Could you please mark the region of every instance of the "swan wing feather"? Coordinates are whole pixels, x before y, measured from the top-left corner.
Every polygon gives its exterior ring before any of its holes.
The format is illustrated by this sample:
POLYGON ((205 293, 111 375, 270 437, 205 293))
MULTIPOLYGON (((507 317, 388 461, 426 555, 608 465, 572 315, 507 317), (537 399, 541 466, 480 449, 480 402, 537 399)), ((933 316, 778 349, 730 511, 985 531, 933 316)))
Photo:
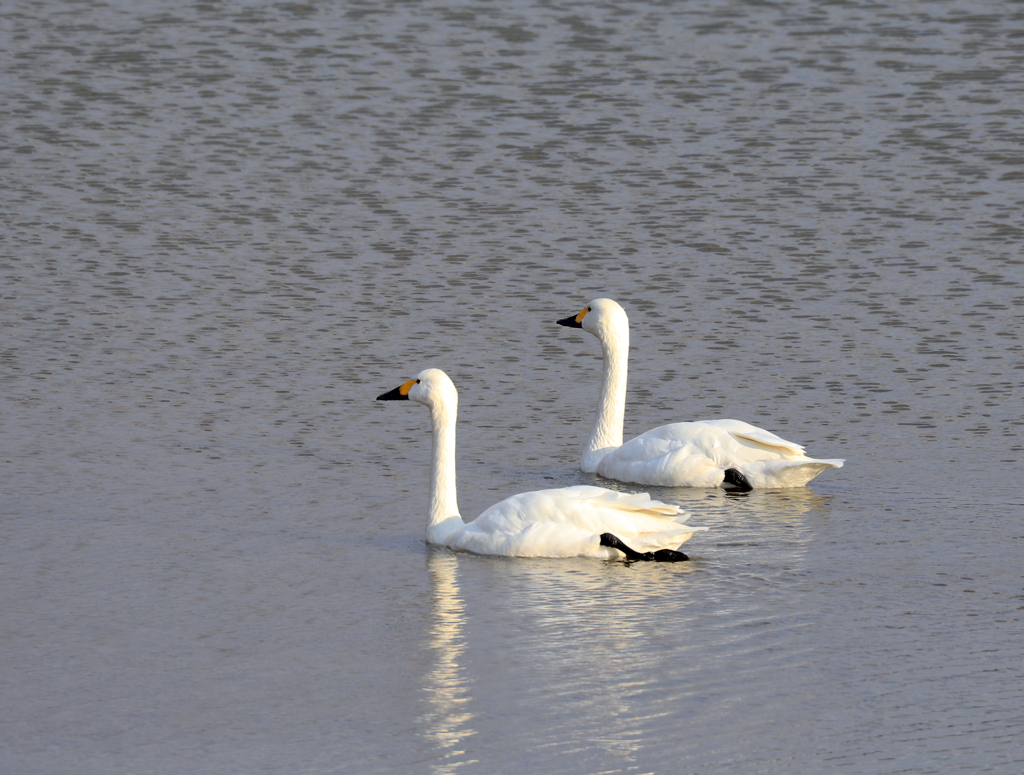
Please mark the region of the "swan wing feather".
POLYGON ((772 452, 786 456, 803 456, 805 451, 804 446, 788 441, 769 431, 757 427, 743 421, 731 419, 717 419, 713 420, 698 421, 698 424, 716 427, 726 431, 737 439, 744 440, 772 452))

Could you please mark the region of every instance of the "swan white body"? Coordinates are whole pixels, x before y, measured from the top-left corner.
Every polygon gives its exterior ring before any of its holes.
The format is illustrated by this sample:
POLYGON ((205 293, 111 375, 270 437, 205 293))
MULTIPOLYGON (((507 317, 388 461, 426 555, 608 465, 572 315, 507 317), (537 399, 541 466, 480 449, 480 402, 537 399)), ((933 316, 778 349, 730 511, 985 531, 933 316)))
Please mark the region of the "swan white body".
POLYGON ((653 501, 647 493, 629 494, 586 485, 529 492, 513 496, 488 508, 477 519, 465 524, 458 512, 455 481, 455 430, 458 396, 454 385, 442 370, 428 369, 379 399, 407 398, 426 405, 431 409, 432 447, 430 502, 427 530, 427 542, 486 555, 563 558, 580 556, 602 559, 618 559, 624 556, 618 549, 602 544, 602 534, 611 533, 638 553, 674 549, 707 527, 690 527, 682 523, 687 515, 680 507, 653 501))
POLYGON ((603 349, 603 379, 597 418, 582 455, 581 470, 620 481, 659 486, 716 487, 723 485, 727 469, 738 471, 753 488, 788 488, 803 486, 825 469, 843 467, 842 459, 817 460, 806 456, 803 447, 742 421, 727 419, 675 423, 655 428, 623 444, 623 430, 629 338, 628 318, 621 306, 611 299, 595 299, 575 317, 557 321, 563 325, 582 328, 597 337, 603 349))

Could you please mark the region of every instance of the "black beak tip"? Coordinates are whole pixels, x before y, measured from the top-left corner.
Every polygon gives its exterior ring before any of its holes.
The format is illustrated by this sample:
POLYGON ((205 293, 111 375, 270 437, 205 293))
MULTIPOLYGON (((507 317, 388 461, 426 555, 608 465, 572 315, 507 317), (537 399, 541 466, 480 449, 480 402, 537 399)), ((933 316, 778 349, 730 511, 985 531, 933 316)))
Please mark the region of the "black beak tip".
POLYGON ((380 401, 395 400, 408 400, 408 396, 400 394, 400 388, 394 388, 394 389, 378 396, 376 400, 380 401))
POLYGON ((562 319, 556 321, 557 324, 568 327, 575 328, 582 328, 582 324, 576 321, 576 316, 572 316, 562 319))

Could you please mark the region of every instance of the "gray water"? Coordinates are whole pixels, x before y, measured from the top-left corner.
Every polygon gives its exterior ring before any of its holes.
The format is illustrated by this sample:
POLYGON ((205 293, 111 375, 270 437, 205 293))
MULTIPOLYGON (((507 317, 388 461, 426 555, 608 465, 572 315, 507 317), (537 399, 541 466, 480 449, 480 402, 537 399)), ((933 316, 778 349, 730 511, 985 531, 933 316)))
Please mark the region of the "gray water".
POLYGON ((52 775, 143 773, 1014 773, 1024 770, 1024 500, 1021 495, 1024 289, 1024 6, 1014 2, 484 2, 199 3, 7 1, 0 11, 0 320, 0 755, 5 773, 52 775), (651 488, 711 528, 685 546, 693 561, 679 566, 481 558, 424 546, 429 437, 424 407, 373 401, 426 366, 445 368, 461 391, 457 480, 464 517, 519 491, 597 481, 575 467, 595 408, 601 364, 596 339, 553 324, 597 296, 615 297, 630 314, 632 339, 626 437, 672 420, 735 416, 848 462, 799 491, 749 493, 651 488))

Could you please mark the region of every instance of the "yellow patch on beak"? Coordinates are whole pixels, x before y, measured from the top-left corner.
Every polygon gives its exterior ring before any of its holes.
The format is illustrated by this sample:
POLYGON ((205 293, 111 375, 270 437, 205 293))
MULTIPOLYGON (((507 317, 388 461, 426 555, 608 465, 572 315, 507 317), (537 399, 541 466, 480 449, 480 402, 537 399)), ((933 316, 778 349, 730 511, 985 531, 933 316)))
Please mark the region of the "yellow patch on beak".
POLYGON ((399 394, 407 397, 412 387, 416 384, 416 380, 410 380, 405 383, 399 387, 399 394))
POLYGON ((584 308, 579 312, 575 318, 575 323, 581 324, 585 316, 588 312, 590 308, 584 308))

